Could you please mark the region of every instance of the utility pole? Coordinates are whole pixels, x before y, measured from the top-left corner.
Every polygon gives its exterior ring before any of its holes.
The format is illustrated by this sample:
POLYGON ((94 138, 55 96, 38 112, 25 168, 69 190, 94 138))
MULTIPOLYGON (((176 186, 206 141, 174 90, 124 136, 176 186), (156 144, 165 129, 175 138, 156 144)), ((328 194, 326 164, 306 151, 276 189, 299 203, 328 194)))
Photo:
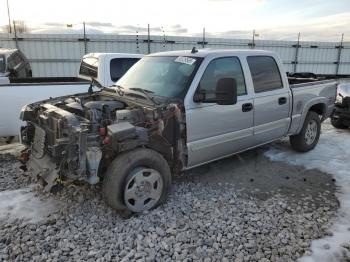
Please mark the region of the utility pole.
POLYGON ((341 57, 341 53, 343 48, 343 44, 344 32, 341 37, 341 41, 339 46, 338 47, 338 52, 336 66, 336 73, 335 71, 336 76, 338 75, 340 64, 341 57))
POLYGON ((255 28, 253 31, 252 41, 252 45, 251 48, 254 49, 255 47, 255 28))
POLYGON ((148 44, 148 54, 152 53, 151 52, 150 43, 150 24, 148 24, 148 40, 147 38, 148 42, 147 40, 148 44))
POLYGON ((10 13, 9 4, 8 0, 7 1, 7 5, 8 17, 9 29, 9 33, 12 33, 11 21, 10 17, 10 13))
POLYGON ((296 73, 298 60, 298 55, 300 44, 300 33, 299 31, 298 35, 296 48, 295 55, 294 63, 293 72, 296 73))

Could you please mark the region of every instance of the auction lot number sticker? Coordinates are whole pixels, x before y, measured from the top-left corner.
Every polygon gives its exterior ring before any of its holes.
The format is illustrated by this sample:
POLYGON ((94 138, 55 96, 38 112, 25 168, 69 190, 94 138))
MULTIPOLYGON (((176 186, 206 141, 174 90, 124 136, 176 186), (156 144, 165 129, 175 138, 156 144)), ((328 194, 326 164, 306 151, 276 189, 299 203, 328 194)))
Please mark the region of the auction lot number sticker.
POLYGON ((191 65, 196 62, 196 59, 189 57, 180 56, 176 58, 175 61, 176 62, 182 63, 186 64, 191 65))

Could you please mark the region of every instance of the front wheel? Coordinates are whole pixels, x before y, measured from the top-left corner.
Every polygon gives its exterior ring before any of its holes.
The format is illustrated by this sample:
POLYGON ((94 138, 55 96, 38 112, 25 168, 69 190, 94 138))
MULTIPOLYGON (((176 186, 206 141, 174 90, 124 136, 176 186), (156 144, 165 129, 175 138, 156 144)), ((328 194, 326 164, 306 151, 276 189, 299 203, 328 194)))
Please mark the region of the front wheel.
POLYGON ((103 182, 103 195, 105 200, 108 205, 115 209, 120 210, 128 209, 133 212, 142 212, 154 208, 166 200, 171 184, 171 173, 167 162, 158 152, 148 149, 136 149, 122 154, 115 159, 109 167, 105 175, 103 182))
POLYGON ((321 123, 319 115, 316 113, 311 111, 309 112, 308 112, 306 117, 302 128, 299 134, 291 136, 290 137, 290 142, 293 149, 299 152, 306 152, 311 150, 315 147, 318 142, 320 134, 321 128, 321 123))

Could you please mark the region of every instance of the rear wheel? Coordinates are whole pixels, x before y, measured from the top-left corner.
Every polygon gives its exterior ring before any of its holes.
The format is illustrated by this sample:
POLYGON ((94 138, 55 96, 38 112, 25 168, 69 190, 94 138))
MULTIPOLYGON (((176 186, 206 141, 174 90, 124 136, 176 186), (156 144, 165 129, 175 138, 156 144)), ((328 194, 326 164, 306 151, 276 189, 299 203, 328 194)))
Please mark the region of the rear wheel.
POLYGON ((171 173, 167 162, 159 153, 149 149, 138 149, 122 154, 115 159, 109 167, 105 175, 103 183, 103 195, 108 205, 117 210, 124 210, 128 209, 133 212, 142 212, 154 208, 166 200, 171 184, 171 173))
POLYGON ((346 129, 349 127, 345 125, 344 125, 341 119, 342 118, 335 118, 333 115, 331 118, 331 123, 333 126, 334 127, 338 129, 346 129))
POLYGON ((304 122, 303 126, 299 134, 291 136, 290 137, 290 142, 293 149, 299 152, 306 152, 311 150, 315 147, 318 142, 320 134, 321 128, 321 123, 320 118, 318 114, 312 111, 310 111, 307 115, 304 122))

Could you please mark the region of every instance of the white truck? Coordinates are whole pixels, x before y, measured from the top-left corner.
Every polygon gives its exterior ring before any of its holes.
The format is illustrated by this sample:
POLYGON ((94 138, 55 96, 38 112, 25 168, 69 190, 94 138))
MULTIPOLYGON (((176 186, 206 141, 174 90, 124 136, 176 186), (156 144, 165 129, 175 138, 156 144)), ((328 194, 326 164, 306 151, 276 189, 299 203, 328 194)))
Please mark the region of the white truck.
MULTIPOLYGON (((52 97, 82 93, 86 92, 89 88, 91 81, 93 81, 104 87, 112 86, 130 67, 140 59, 144 55, 138 54, 108 53, 91 53, 84 56, 81 60, 78 77, 41 77, 13 78, 1 77, 0 86, 0 137, 10 137, 18 135, 22 123, 18 118, 21 108, 26 104, 52 97)), ((95 90, 99 88, 95 87, 95 90)))

